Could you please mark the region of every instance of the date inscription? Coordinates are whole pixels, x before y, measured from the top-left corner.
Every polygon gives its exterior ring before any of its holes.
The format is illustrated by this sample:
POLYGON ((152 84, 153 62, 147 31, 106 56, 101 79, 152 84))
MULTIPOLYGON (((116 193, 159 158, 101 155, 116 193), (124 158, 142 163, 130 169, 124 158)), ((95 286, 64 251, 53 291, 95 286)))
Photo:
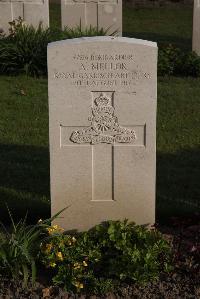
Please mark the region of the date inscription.
POLYGON ((54 78, 57 79, 65 80, 71 85, 79 87, 101 87, 105 86, 110 87, 115 87, 119 86, 124 87, 135 86, 139 81, 148 80, 152 78, 150 73, 139 68, 136 62, 133 54, 117 54, 113 55, 103 54, 94 53, 90 55, 79 53, 73 55, 74 66, 73 70, 68 71, 64 72, 55 71, 54 78))

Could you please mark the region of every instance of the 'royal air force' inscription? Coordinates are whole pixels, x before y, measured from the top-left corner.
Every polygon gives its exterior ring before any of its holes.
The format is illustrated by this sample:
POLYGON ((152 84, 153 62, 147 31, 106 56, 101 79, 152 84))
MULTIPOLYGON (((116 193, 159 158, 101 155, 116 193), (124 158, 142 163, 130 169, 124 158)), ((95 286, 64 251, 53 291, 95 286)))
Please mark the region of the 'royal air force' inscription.
POLYGON ((76 67, 74 70, 66 72, 54 72, 54 79, 62 79, 67 80, 69 84, 74 86, 81 87, 102 87, 104 86, 109 87, 113 87, 118 86, 127 87, 136 85, 138 81, 151 79, 151 74, 139 68, 135 61, 135 58, 133 54, 118 54, 114 55, 104 54, 93 54, 89 55, 80 53, 74 55, 72 59, 74 60, 76 67))

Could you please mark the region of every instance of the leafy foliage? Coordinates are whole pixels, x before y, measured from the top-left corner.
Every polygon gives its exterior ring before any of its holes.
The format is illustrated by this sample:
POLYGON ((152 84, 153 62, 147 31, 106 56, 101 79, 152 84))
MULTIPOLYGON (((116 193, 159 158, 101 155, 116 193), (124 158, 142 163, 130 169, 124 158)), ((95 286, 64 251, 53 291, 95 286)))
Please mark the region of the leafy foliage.
POLYGON ((2 35, 2 38, 0 38, 0 74, 15 74, 24 73, 31 76, 39 76, 47 74, 47 47, 48 43, 58 40, 67 39, 84 36, 90 36, 107 35, 109 28, 107 30, 101 29, 98 30, 97 28, 91 26, 83 30, 80 25, 73 29, 66 27, 64 31, 55 28, 53 29, 44 29, 41 22, 36 30, 32 25, 26 25, 20 17, 19 19, 12 22, 10 22, 10 28, 9 30, 10 34, 6 37, 2 35))
POLYGON ((86 36, 88 37, 93 36, 100 36, 111 35, 113 36, 117 34, 117 31, 113 31, 113 32, 109 34, 110 27, 106 29, 94 27, 90 25, 90 26, 83 29, 82 28, 81 23, 80 25, 75 27, 76 28, 65 27, 64 31, 63 31, 65 36, 69 39, 72 38, 76 38, 86 36))
POLYGON ((182 50, 171 45, 169 45, 169 46, 161 48, 159 51, 158 62, 158 74, 162 76, 165 75, 186 76, 199 77, 200 75, 200 57, 194 52, 183 52, 182 50))
POLYGON ((37 76, 41 75, 46 74, 47 70, 47 50, 46 52, 47 45, 51 40, 51 34, 50 29, 43 29, 42 24, 40 24, 36 30, 33 26, 28 26, 23 23, 22 19, 11 22, 10 32, 9 36, 1 40, 0 45, 0 73, 8 73, 13 74, 24 73, 30 75, 37 76))
POLYGON ((47 230, 51 230, 51 221, 55 219, 63 210, 61 211, 51 218, 44 221, 40 220, 36 225, 26 225, 26 217, 22 220, 17 223, 14 222, 12 215, 8 208, 8 212, 11 220, 12 226, 9 230, 2 224, 1 225, 2 229, 0 231, 0 275, 11 277, 16 280, 23 278, 23 283, 26 288, 29 279, 32 279, 32 284, 34 284, 36 279, 36 263, 38 255, 40 249, 41 241, 44 240, 47 235, 47 230))
POLYGON ((177 63, 177 59, 179 56, 181 51, 179 49, 175 49, 174 47, 170 45, 170 46, 163 48, 159 50, 158 63, 158 74, 161 75, 173 75, 174 73, 175 66, 177 63))
POLYGON ((126 220, 122 222, 118 221, 110 221, 98 226, 87 232, 81 233, 75 237, 68 235, 55 233, 51 230, 49 238, 43 243, 41 251, 41 259, 47 268, 54 268, 54 275, 53 282, 59 285, 64 285, 67 290, 79 291, 83 289, 87 292, 102 294, 112 290, 119 282, 132 281, 143 283, 158 278, 160 271, 168 271, 171 269, 170 264, 170 248, 167 242, 162 238, 161 234, 154 230, 148 230, 144 227, 134 225, 134 223, 128 223, 126 220))
POLYGON ((36 274, 36 257, 38 253, 41 236, 43 230, 40 224, 36 225, 26 226, 26 218, 15 224, 13 220, 11 213, 10 217, 12 221, 12 227, 11 231, 7 230, 2 224, 2 229, 0 233, 0 273, 6 276, 14 278, 15 280, 23 277, 24 285, 26 286, 29 278, 31 277, 33 283, 35 282, 36 274))

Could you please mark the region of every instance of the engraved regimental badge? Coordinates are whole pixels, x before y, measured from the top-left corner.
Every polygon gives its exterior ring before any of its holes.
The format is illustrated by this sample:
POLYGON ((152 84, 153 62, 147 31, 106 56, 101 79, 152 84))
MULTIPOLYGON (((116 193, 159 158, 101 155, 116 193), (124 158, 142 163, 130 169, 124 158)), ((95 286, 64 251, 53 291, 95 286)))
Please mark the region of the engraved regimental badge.
POLYGON ((82 143, 88 143, 92 144, 105 143, 109 144, 120 143, 131 143, 137 138, 134 130, 123 127, 119 125, 117 117, 114 114, 115 108, 111 104, 111 100, 105 93, 101 93, 94 101, 94 106, 90 108, 92 113, 89 119, 91 123, 89 127, 79 130, 74 130, 70 138, 72 142, 81 144, 82 143))

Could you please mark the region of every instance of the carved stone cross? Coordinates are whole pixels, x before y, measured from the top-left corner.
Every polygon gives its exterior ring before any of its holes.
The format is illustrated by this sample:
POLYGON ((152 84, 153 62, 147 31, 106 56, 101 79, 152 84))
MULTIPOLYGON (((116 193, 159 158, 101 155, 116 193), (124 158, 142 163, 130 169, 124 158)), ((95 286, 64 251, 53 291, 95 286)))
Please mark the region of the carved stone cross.
POLYGON ((92 201, 111 201, 115 200, 114 189, 114 173, 115 153, 116 147, 145 146, 145 124, 139 125, 135 125, 131 124, 125 127, 119 124, 117 116, 115 115, 114 100, 114 92, 94 92, 91 110, 91 114, 88 119, 90 122, 90 126, 74 127, 61 126, 61 146, 87 146, 91 148, 92 178, 91 195, 92 201))

